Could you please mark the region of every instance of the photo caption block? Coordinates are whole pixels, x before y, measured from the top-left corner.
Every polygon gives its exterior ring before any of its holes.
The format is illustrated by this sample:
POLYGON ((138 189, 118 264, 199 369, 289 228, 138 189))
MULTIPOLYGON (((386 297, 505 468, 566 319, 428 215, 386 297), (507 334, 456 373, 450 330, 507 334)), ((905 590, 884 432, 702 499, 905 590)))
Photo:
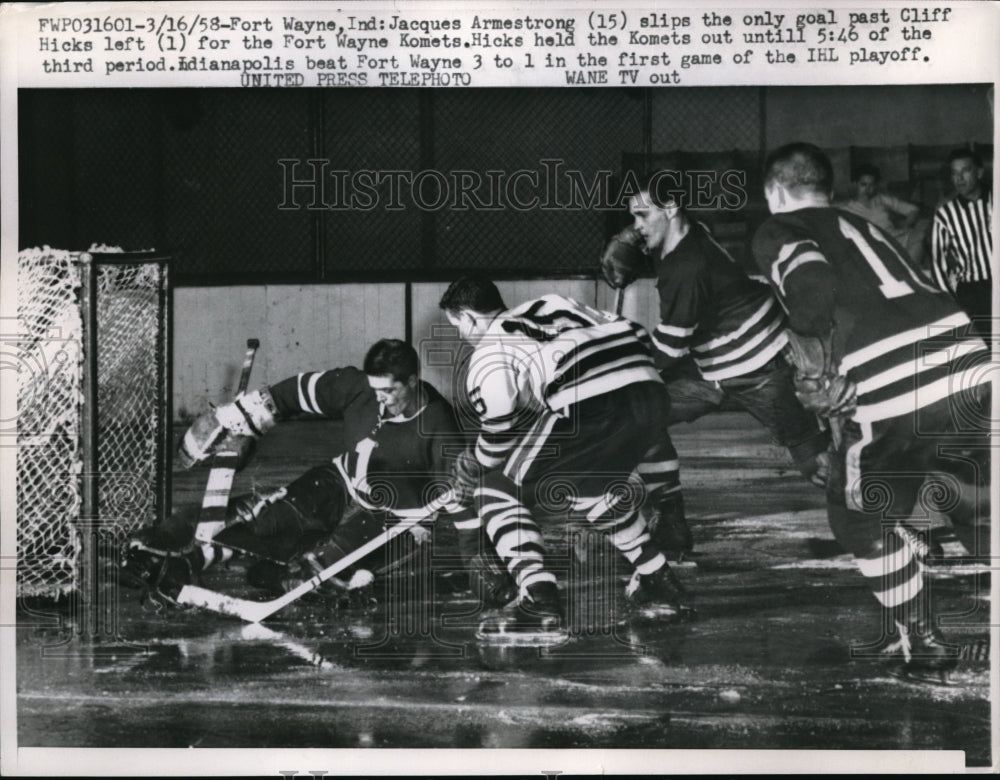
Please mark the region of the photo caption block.
POLYGON ((524 87, 608 87, 695 86, 720 84, 925 83, 976 80, 982 77, 982 64, 960 52, 991 49, 996 39, 996 5, 975 3, 889 3, 858 7, 774 6, 691 6, 654 10, 637 5, 589 4, 501 6, 471 10, 416 2, 404 5, 379 2, 338 6, 297 6, 267 9, 229 4, 73 4, 16 10, 19 81, 21 87, 188 87, 484 87, 517 85, 524 87))

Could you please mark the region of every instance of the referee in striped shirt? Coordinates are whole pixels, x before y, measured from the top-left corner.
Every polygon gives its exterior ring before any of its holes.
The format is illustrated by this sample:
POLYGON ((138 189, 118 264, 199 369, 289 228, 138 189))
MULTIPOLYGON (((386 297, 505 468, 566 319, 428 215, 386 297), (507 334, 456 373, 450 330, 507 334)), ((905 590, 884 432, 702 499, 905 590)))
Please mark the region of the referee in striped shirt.
POLYGON ((956 191, 956 197, 938 208, 934 216, 932 232, 933 273, 936 284, 945 290, 954 294, 959 304, 969 315, 977 332, 986 338, 990 337, 992 279, 991 264, 993 251, 991 227, 993 195, 987 184, 983 183, 983 162, 977 153, 964 147, 953 151, 949 156, 951 179, 956 191))

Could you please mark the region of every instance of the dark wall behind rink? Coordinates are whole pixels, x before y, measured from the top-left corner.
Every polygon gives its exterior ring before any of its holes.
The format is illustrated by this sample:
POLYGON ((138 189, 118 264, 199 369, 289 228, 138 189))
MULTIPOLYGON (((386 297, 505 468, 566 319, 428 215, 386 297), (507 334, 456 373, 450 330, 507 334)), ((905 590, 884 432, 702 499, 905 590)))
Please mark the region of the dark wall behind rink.
MULTIPOLYGON (((461 270, 487 270, 510 277, 590 274, 606 237, 623 222, 624 212, 615 202, 624 162, 677 152, 677 165, 746 166, 752 184, 766 145, 800 139, 842 150, 854 146, 989 144, 993 135, 983 85, 895 87, 618 89, 322 90, 173 89, 169 90, 22 90, 19 95, 20 245, 83 249, 96 242, 132 249, 154 248, 174 255, 174 280, 184 285, 450 278, 461 270), (302 187, 288 204, 287 179, 311 177, 308 158, 327 160, 326 210, 302 187), (571 174, 588 186, 606 175, 608 201, 589 209, 581 202, 567 204, 571 174), (400 177, 422 173, 423 208, 416 202, 400 177), (339 190, 333 171, 363 179, 339 190), (468 208, 455 209, 460 185, 469 189, 468 208), (352 209, 344 196, 356 195, 352 209)), ((764 211, 754 185, 747 210, 722 216, 730 226, 725 236, 738 256, 764 211)))

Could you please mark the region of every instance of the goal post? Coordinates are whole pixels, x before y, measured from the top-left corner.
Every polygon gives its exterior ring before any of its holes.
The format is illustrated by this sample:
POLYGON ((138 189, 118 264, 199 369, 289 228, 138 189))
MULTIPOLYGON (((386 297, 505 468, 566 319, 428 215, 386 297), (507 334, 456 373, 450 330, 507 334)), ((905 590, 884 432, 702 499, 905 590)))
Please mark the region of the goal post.
POLYGON ((127 253, 113 250, 71 252, 47 248, 22 250, 18 257, 17 304, 17 335, 12 345, 17 373, 17 597, 57 597, 76 593, 86 602, 98 597, 98 568, 129 531, 159 522, 170 513, 171 433, 171 293, 168 256, 152 252, 127 253))

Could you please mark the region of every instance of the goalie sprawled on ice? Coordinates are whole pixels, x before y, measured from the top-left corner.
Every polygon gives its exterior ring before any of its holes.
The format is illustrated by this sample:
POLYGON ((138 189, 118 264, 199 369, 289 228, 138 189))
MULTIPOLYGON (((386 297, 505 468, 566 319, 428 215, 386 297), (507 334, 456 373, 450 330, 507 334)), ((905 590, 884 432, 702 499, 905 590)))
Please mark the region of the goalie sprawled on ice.
MULTIPOLYGON (((206 412, 191 425, 180 446, 179 461, 185 468, 208 458, 229 436, 258 437, 291 415, 308 414, 344 420, 344 451, 335 458, 313 468, 283 487, 236 498, 230 503, 223 523, 194 523, 177 514, 156 528, 142 530, 125 548, 121 570, 124 583, 146 588, 153 597, 169 601, 213 562, 239 552, 254 559, 246 574, 251 585, 277 592, 292 588, 381 534, 384 528, 428 505, 444 492, 453 467, 454 454, 464 445, 451 407, 435 388, 419 379, 419 362, 415 350, 400 340, 383 339, 369 349, 361 371, 352 367, 300 374, 239 397, 235 401, 206 412)), ((474 591, 480 589, 486 606, 499 606, 514 597, 513 581, 481 551, 479 530, 471 509, 454 502, 439 510, 456 525, 461 555, 468 565, 474 591)), ((342 573, 333 586, 346 591, 369 584, 373 575, 397 565, 427 539, 438 512, 433 512, 403 535, 407 543, 382 546, 342 573)))

